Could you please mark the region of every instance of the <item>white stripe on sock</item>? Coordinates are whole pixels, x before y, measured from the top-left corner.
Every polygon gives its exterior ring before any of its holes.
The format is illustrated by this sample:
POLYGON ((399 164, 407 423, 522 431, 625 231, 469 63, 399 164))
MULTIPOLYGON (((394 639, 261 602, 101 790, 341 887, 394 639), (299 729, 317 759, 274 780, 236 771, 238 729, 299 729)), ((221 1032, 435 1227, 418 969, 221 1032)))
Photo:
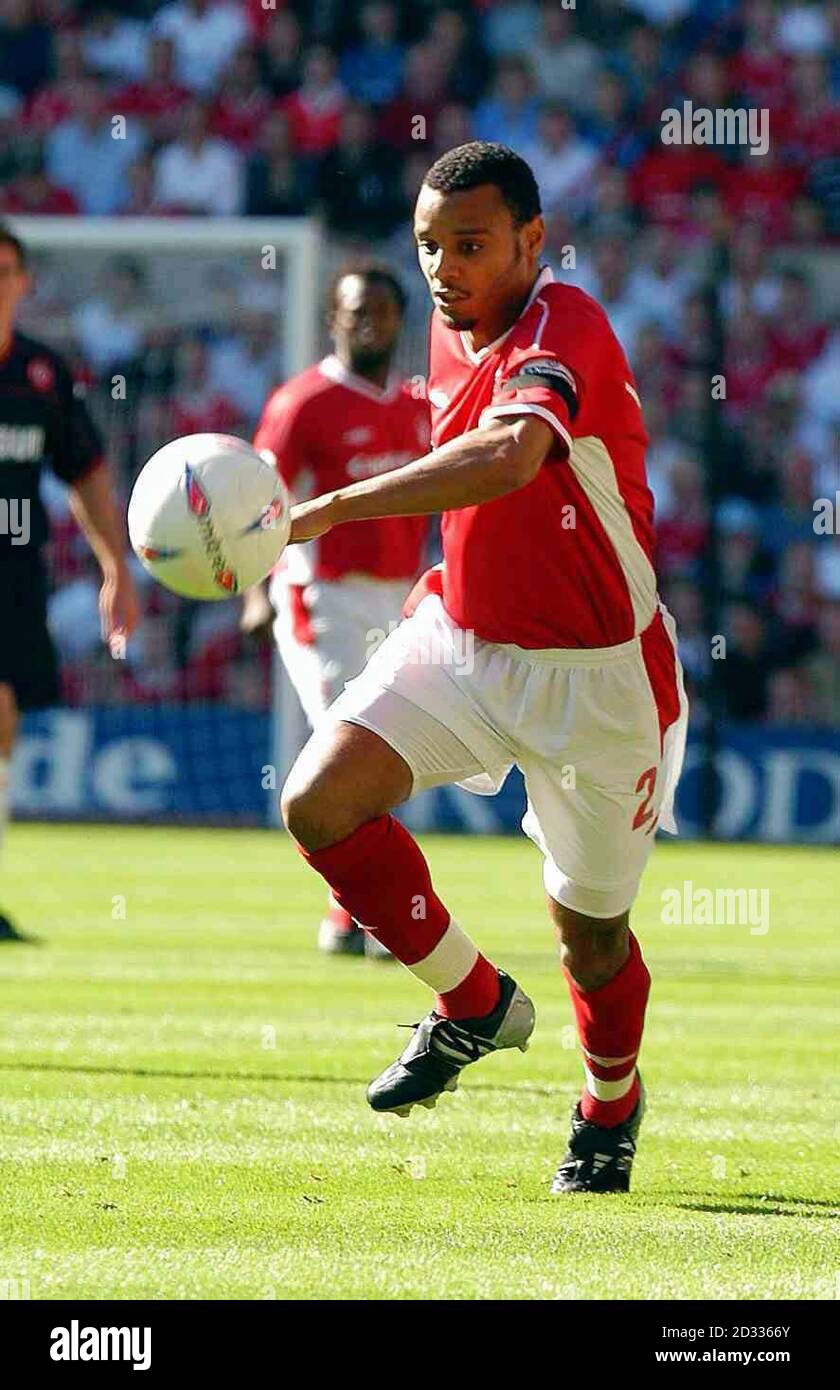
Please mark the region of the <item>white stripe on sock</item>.
POLYGON ((438 993, 445 993, 453 989, 463 981, 475 965, 478 955, 478 950, 454 920, 450 918, 450 922, 438 943, 425 958, 407 967, 412 973, 438 993))
POLYGON ((612 1101, 622 1098, 631 1090, 635 1077, 635 1067, 631 1069, 627 1076, 619 1080, 607 1081, 597 1077, 584 1064, 586 1088, 590 1095, 601 1101, 612 1101))
POLYGON ((618 1066, 633 1061, 637 1054, 635 1053, 624 1057, 614 1058, 607 1058, 598 1056, 582 1048, 583 1053, 587 1059, 599 1065, 607 1067, 618 1066))

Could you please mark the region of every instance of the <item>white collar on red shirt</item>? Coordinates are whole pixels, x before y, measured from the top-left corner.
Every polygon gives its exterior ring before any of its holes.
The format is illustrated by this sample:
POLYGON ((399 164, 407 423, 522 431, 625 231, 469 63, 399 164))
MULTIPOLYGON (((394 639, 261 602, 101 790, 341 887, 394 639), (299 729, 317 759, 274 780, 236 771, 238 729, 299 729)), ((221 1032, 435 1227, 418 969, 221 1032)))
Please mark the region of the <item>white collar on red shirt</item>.
POLYGON ((389 375, 385 388, 380 388, 356 374, 346 367, 335 354, 330 354, 318 364, 319 370, 325 377, 373 401, 383 403, 392 402, 399 392, 400 384, 399 372, 392 371, 389 375))
POLYGON ((468 359, 474 364, 481 362, 488 354, 496 350, 530 308, 539 293, 543 288, 554 280, 553 272, 550 266, 543 266, 539 272, 523 310, 513 325, 495 340, 475 352, 470 346, 466 334, 462 332, 459 335, 463 350, 468 359))

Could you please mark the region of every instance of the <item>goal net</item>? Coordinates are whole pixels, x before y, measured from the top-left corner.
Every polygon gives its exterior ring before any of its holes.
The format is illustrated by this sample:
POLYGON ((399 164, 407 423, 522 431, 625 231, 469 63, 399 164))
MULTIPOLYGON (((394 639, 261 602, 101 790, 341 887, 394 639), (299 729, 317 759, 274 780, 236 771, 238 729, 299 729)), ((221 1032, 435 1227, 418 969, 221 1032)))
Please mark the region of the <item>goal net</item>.
MULTIPOLYGON (((63 353, 86 388, 89 407, 100 430, 122 505, 144 461, 168 439, 207 428, 250 437, 268 390, 315 360, 321 348, 322 252, 317 224, 307 219, 86 219, 8 218, 30 254, 34 285, 18 319, 18 328, 63 353)), ((14 810, 27 817, 267 824, 275 820, 277 787, 307 732, 298 702, 270 646, 251 643, 239 631, 240 600, 194 604, 167 594, 137 565, 143 620, 121 659, 113 660, 99 640, 97 569, 70 516, 65 488, 48 475, 43 487, 51 522, 49 621, 62 666, 62 707, 27 715, 13 767, 14 810)))

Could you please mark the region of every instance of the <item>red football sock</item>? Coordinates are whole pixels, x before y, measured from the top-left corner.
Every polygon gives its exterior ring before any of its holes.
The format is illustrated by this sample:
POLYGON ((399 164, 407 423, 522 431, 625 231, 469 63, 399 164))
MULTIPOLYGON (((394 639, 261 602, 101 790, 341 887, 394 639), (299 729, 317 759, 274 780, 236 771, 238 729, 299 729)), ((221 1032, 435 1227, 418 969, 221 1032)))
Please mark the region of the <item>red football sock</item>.
POLYGON ((385 814, 366 823, 338 843, 310 853, 298 846, 305 860, 325 878, 338 905, 367 930, 375 934, 399 961, 436 991, 436 1011, 455 1018, 479 1017, 494 1009, 499 997, 498 971, 478 951, 454 920, 433 889, 428 864, 412 835, 393 817, 385 814))
POLYGON ((497 968, 481 954, 477 953, 475 964, 464 980, 453 988, 436 996, 435 1011, 443 1016, 455 1019, 466 1019, 479 1018, 491 1012, 500 1000, 500 982, 497 968))
POLYGON ((639 1097, 639 1084, 636 1072, 636 1062, 641 1043, 645 1011, 650 985, 650 976, 642 958, 638 942, 631 931, 629 938, 630 955, 617 974, 605 984, 593 990, 583 991, 564 968, 574 1008, 587 1078, 580 1102, 583 1118, 609 1128, 621 1123, 633 1112, 639 1097))

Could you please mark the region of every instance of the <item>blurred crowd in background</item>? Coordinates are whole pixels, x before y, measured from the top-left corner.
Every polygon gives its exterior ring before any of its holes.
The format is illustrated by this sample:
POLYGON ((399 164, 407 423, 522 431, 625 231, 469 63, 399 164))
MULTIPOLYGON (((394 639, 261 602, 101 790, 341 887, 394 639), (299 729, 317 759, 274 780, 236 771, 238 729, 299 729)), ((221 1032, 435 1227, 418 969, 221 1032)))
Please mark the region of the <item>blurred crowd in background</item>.
MULTIPOLYGON (((658 565, 664 597, 676 615, 697 718, 711 661, 726 652, 718 677, 728 718, 784 725, 835 723, 840 705, 840 535, 814 533, 814 499, 836 500, 840 477, 840 4, 752 0, 512 0, 451 3, 333 0, 155 3, 151 0, 0 0, 0 213, 56 216, 317 216, 327 236, 327 271, 358 248, 384 256, 405 278, 410 303, 401 363, 407 373, 423 372, 428 304, 414 258, 409 215, 423 175, 438 153, 473 138, 502 141, 529 159, 541 185, 548 230, 547 259, 557 275, 581 285, 603 303, 636 373, 651 439, 649 466, 658 514, 658 565), (704 286, 712 274, 719 285, 724 328, 720 507, 721 634, 706 630, 702 599, 709 525, 703 454, 715 328, 704 286), (701 108, 754 107, 770 110, 770 150, 759 158, 744 145, 663 145, 661 112, 686 100, 701 108)), ((149 452, 174 435, 207 429, 249 434, 269 389, 283 378, 282 305, 266 284, 232 278, 228 321, 209 323, 194 298, 153 284, 148 256, 104 258, 92 287, 63 273, 61 256, 46 260, 21 326, 66 349, 89 388, 125 489, 149 452), (132 409, 116 411, 109 384, 116 370, 126 375, 132 409)), ((255 708, 268 700, 268 661, 242 648, 233 605, 185 606, 147 585, 147 615, 132 660, 119 667, 96 649, 95 582, 57 486, 51 486, 54 631, 64 653, 68 699, 220 699, 255 708)))

